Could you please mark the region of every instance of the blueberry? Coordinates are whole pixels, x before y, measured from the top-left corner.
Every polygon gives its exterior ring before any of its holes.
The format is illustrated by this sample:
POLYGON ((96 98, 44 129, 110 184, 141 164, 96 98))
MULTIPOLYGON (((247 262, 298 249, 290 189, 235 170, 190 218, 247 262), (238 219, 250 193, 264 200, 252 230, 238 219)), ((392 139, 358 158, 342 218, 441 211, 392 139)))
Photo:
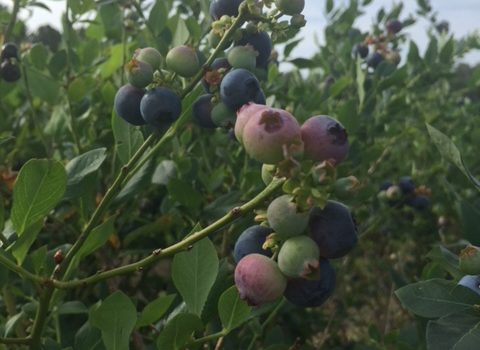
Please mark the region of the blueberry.
POLYGON ((312 160, 319 162, 326 160, 333 160, 337 165, 346 158, 349 148, 348 135, 342 124, 329 116, 319 115, 321 116, 314 116, 305 121, 301 128, 301 133, 305 148, 305 155, 312 160))
POLYGON ((224 15, 230 16, 234 17, 238 15, 239 7, 243 0, 213 0, 210 5, 210 14, 213 19, 217 20, 224 15))
POLYGON ((421 211, 429 207, 430 203, 430 199, 427 197, 422 195, 418 195, 406 201, 406 204, 417 210, 421 211))
MULTIPOLYGON (((291 156, 302 156, 304 147, 301 137, 301 132, 300 127, 296 119, 288 112, 281 109, 264 107, 263 108, 250 107, 248 111, 250 115, 245 124, 243 130, 239 130, 239 134, 247 154, 258 161, 267 164, 275 164, 291 156)), ((237 126, 235 132, 237 135, 237 126)))
POLYGON ((462 272, 471 275, 475 275, 480 274, 480 248, 472 245, 469 245, 460 252, 459 257, 459 267, 462 272))
POLYGON ((369 49, 367 45, 361 44, 357 44, 353 47, 352 51, 352 55, 355 57, 360 56, 358 57, 365 58, 366 58, 369 52, 369 49))
POLYGON ((226 58, 216 58, 210 66, 210 70, 204 75, 201 82, 203 87, 206 92, 211 92, 210 87, 211 83, 216 83, 213 85, 219 85, 221 80, 220 73, 217 71, 221 69, 227 70, 231 69, 231 66, 226 58))
POLYGON ((7 59, 14 58, 18 60, 18 49, 15 43, 10 42, 3 44, 0 56, 0 60, 3 61, 7 59))
POLYGON ((143 118, 148 124, 161 129, 168 127, 180 116, 182 107, 180 97, 168 88, 158 87, 147 92, 142 98, 140 106, 140 110, 143 118))
POLYGON ((270 250, 264 250, 262 247, 268 235, 270 235, 273 231, 272 229, 264 226, 256 225, 250 227, 243 232, 238 238, 235 244, 233 255, 236 264, 244 257, 250 254, 261 254, 270 257, 272 254, 270 250))
POLYGON ((223 102, 218 102, 213 108, 211 112, 211 117, 212 121, 216 126, 225 127, 230 127, 235 125, 236 119, 236 113, 226 106, 223 102))
POLYGON ((213 107, 212 102, 213 94, 207 94, 199 97, 194 103, 192 108, 192 112, 193 118, 197 125, 203 128, 209 128, 211 129, 216 128, 216 124, 212 120, 212 111, 213 107))
POLYGON ((259 81, 252 73, 245 69, 240 68, 231 71, 225 75, 220 85, 220 95, 222 100, 230 109, 237 110, 245 104, 251 101, 258 99, 261 92, 259 81))
POLYGON ((278 9, 283 13, 287 15, 293 16, 294 15, 299 14, 303 11, 305 4, 305 0, 275 0, 275 4, 278 9))
POLYGON ((386 24, 386 28, 389 33, 394 34, 395 34, 401 31, 403 27, 403 26, 402 22, 397 19, 391 19, 393 20, 389 20, 386 24))
POLYGON ((166 61, 167 67, 174 72, 183 77, 187 78, 192 77, 200 70, 201 66, 199 58, 197 52, 194 48, 187 46, 183 45, 172 48, 167 54, 166 61))
POLYGON ((145 121, 142 117, 140 110, 140 103, 145 93, 144 90, 133 86, 128 84, 121 87, 117 92, 115 96, 114 104, 115 110, 117 115, 128 122, 133 125, 144 125, 145 121))
POLYGON ((349 208, 338 202, 329 200, 323 210, 317 207, 311 210, 309 223, 311 238, 318 244, 321 256, 330 259, 343 257, 355 246, 358 240, 356 226, 349 208))
POLYGON ((154 48, 150 47, 146 47, 146 48, 137 49, 134 55, 134 59, 147 63, 151 66, 153 71, 154 71, 160 68, 162 58, 160 52, 154 48))
POLYGON ((244 31, 241 39, 236 42, 236 45, 251 45, 258 53, 256 60, 256 66, 260 68, 266 68, 271 54, 272 48, 272 42, 270 37, 268 33, 261 31, 252 33, 244 31))
POLYGON ((305 235, 300 235, 287 239, 282 245, 278 255, 278 266, 284 275, 290 278, 304 278, 313 279, 319 277, 319 260, 320 254, 317 244, 312 239, 305 235))
POLYGON ((374 52, 368 56, 366 61, 368 66, 373 68, 375 69, 383 60, 383 56, 378 52, 374 52))
POLYGON ((315 280, 299 279, 295 279, 288 281, 286 290, 285 290, 284 295, 288 301, 297 306, 306 308, 307 307, 316 307, 320 306, 332 295, 335 288, 336 280, 336 272, 327 259, 321 258, 320 261, 320 279, 315 280))
POLYGON ((3 61, 0 66, 0 77, 1 77, 7 82, 15 82, 19 80, 21 76, 20 68, 18 64, 14 62, 9 59, 8 59, 4 61, 3 61))
POLYGON ((273 200, 269 205, 267 209, 267 218, 270 225, 275 232, 283 237, 290 237, 302 234, 307 227, 309 218, 308 212, 300 212, 296 204, 293 200, 293 197, 289 195, 283 195, 273 200))
POLYGON ((384 191, 388 190, 392 185, 393 187, 393 183, 390 181, 387 180, 383 182, 382 183, 380 186, 379 191, 384 191))
POLYGON ((407 176, 404 176, 399 179, 398 185, 404 195, 412 194, 413 193, 415 189, 415 185, 411 177, 407 176))
POLYGON ((237 265, 234 274, 235 284, 239 292, 240 298, 252 306, 258 306, 262 304, 274 301, 282 296, 285 290, 287 282, 286 278, 281 272, 274 260, 259 254, 250 254, 241 259, 237 265))
POLYGON ((469 289, 476 293, 480 296, 480 275, 465 275, 458 283, 458 285, 460 285, 469 289))
POLYGON ((144 88, 153 81, 153 72, 152 68, 149 64, 142 61, 135 59, 130 60, 125 66, 127 78, 130 84, 136 87, 140 88, 144 88))

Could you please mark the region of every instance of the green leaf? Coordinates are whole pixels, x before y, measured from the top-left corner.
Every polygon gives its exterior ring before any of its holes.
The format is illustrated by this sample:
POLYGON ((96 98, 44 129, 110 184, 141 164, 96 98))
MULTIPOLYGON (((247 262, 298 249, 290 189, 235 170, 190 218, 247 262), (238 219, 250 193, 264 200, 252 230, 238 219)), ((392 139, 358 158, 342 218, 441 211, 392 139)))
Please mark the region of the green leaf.
POLYGON ((105 348, 102 341, 101 334, 100 330, 94 327, 87 321, 77 332, 75 335, 74 348, 76 350, 104 350, 105 348))
POLYGON ((480 236, 478 233, 478 229, 480 226, 480 210, 469 202, 465 200, 461 200, 459 204, 461 222, 462 224, 462 229, 463 237, 467 240, 473 245, 480 246, 480 236))
POLYGON ((167 186, 169 194, 171 195, 172 199, 189 208, 196 209, 201 205, 202 201, 202 195, 193 188, 192 184, 177 178, 171 178, 167 186))
POLYGON ((466 167, 464 163, 460 153, 458 149, 452 141, 444 134, 432 126, 428 124, 426 124, 429 133, 432 140, 442 155, 458 167, 477 188, 480 189, 480 181, 474 177, 466 167))
POLYGON ((25 232, 27 228, 40 220, 51 211, 62 198, 66 188, 67 180, 67 175, 64 167, 60 162, 53 160, 42 160, 34 159, 29 161, 21 168, 16 181, 13 192, 13 205, 11 215, 11 219, 16 232, 20 236, 25 232))
POLYGON ((4 230, 3 229, 5 224, 5 209, 4 200, 2 196, 0 194, 0 232, 4 230))
POLYGON ((164 0, 157 0, 151 10, 148 19, 148 25, 154 32, 157 35, 163 30, 166 24, 168 17, 168 6, 164 0))
POLYGON ((330 88, 330 96, 333 98, 337 96, 343 92, 351 83, 353 79, 349 76, 345 76, 341 78, 335 81, 335 82, 330 88))
POLYGON ((123 67, 123 54, 124 50, 129 50, 132 43, 129 43, 125 49, 123 44, 117 44, 110 47, 109 52, 109 58, 103 63, 99 66, 101 78, 105 80, 114 74, 118 70, 123 67))
POLYGON ((71 302, 66 302, 58 306, 58 310, 57 311, 59 315, 72 315, 85 314, 89 313, 87 308, 82 302, 78 301, 69 301, 71 302))
POLYGON ((137 194, 138 194, 141 189, 151 184, 151 178, 153 170, 153 162, 151 159, 145 163, 131 179, 127 182, 122 190, 115 199, 115 202, 120 202, 137 194))
POLYGON ((160 163, 156 168, 152 177, 152 184, 168 185, 170 179, 174 178, 176 174, 176 165, 174 161, 170 160, 164 160, 160 162, 160 163))
POLYGON ((106 158, 106 148, 99 148, 87 152, 74 158, 66 165, 67 177, 67 188, 78 184, 88 175, 98 170, 106 158))
POLYGON ((177 25, 174 31, 173 41, 172 42, 173 46, 179 46, 185 44, 188 39, 189 39, 190 35, 188 28, 185 22, 182 18, 178 18, 177 25))
POLYGON ((49 52, 48 51, 45 46, 41 43, 37 43, 32 46, 29 52, 30 59, 36 69, 43 70, 46 66, 49 52))
POLYGON ((440 279, 433 279, 408 285, 397 290, 395 293, 400 300, 403 306, 415 314, 425 318, 436 318, 444 316, 451 313, 466 310, 470 308, 478 301, 478 297, 465 288, 458 288, 454 282, 440 279))
POLYGON ((112 116, 112 127, 115 140, 116 144, 116 150, 118 157, 122 163, 122 164, 126 164, 137 150, 138 150, 144 141, 142 133, 136 128, 132 126, 125 121, 121 118, 116 115, 115 111, 113 111, 112 116))
POLYGON ((214 246, 208 238, 204 238, 195 244, 189 251, 180 253, 175 256, 173 260, 172 271, 172 278, 174 283, 184 300, 189 311, 200 316, 210 290, 214 283, 218 272, 219 262, 217 254, 214 246))
POLYGON ((196 331, 203 329, 203 324, 198 316, 190 313, 180 313, 173 318, 166 326, 160 335, 157 340, 157 349, 162 350, 179 350, 192 339, 192 334, 196 331))
POLYGON ((11 247, 11 251, 13 255, 16 259, 19 265, 22 264, 27 254, 29 249, 36 239, 43 225, 43 219, 28 227, 24 232, 15 242, 11 247))
POLYGON ((79 261, 86 256, 87 256, 103 246, 108 239, 115 231, 114 227, 115 215, 105 220, 103 223, 93 229, 91 233, 87 238, 85 242, 80 249, 76 255, 74 259, 79 261))
POLYGON ((432 249, 427 255, 432 261, 440 265, 443 269, 447 271, 454 277, 459 278, 464 275, 459 271, 458 264, 458 256, 454 254, 447 249, 443 245, 438 244, 432 248, 432 249))
POLYGON ((57 81, 53 79, 41 72, 33 68, 27 66, 26 71, 28 78, 30 90, 32 95, 41 99, 47 102, 52 105, 57 104, 57 99, 59 92, 60 87, 57 81))
POLYGON ((177 294, 171 294, 169 295, 164 295, 159 297, 155 300, 146 305, 139 318, 136 327, 141 327, 153 324, 161 318, 162 318, 174 300, 177 294))
POLYGON ((101 330, 102 338, 107 350, 129 350, 129 341, 130 335, 133 330, 137 320, 137 313, 135 307, 130 298, 120 291, 117 291, 102 302, 99 307, 91 312, 90 317, 90 323, 101 330))
POLYGON ((466 312, 456 313, 443 317, 438 320, 428 322, 427 329, 427 350, 467 350, 478 349, 480 342, 480 315, 472 311, 466 312))
POLYGON ((219 300, 218 307, 219 316, 223 326, 229 332, 244 323, 249 318, 251 313, 251 309, 245 302, 241 300, 236 286, 232 286, 224 292, 221 296, 219 300))

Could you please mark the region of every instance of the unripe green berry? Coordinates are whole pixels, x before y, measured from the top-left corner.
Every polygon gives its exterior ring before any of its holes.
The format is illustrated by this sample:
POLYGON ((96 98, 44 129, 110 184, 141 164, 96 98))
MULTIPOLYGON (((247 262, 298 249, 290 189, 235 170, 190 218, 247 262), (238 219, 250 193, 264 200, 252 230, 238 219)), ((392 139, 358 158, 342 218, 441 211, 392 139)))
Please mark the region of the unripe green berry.
POLYGON ((219 102, 218 104, 214 106, 211 112, 211 118, 214 124, 221 127, 226 127, 230 125, 234 125, 235 124, 236 116, 235 112, 226 106, 223 102, 219 102))
POLYGON ((151 66, 147 63, 134 59, 127 63, 125 67, 126 71, 126 75, 128 80, 130 84, 138 88, 144 88, 153 81, 153 71, 151 66))
POLYGON ((190 47, 182 45, 174 48, 169 51, 166 57, 166 63, 168 68, 179 75, 186 78, 194 76, 200 69, 200 62, 196 50, 190 47))
POLYGON ((292 15, 299 14, 303 11, 305 4, 305 0, 275 0, 275 4, 278 9, 283 13, 287 15, 292 15))
POLYGON ((137 49, 134 55, 134 59, 147 63, 151 66, 153 71, 154 71, 160 68, 162 58, 160 52, 154 48, 150 47, 145 47, 147 48, 137 49))
POLYGON ((245 46, 236 46, 231 49, 228 53, 227 58, 230 65, 235 68, 243 68, 254 72, 256 65, 256 59, 257 53, 250 44, 245 46))
POLYGON ((465 248, 460 252, 459 259, 459 267, 462 272, 469 275, 480 275, 480 248, 470 245, 465 248))

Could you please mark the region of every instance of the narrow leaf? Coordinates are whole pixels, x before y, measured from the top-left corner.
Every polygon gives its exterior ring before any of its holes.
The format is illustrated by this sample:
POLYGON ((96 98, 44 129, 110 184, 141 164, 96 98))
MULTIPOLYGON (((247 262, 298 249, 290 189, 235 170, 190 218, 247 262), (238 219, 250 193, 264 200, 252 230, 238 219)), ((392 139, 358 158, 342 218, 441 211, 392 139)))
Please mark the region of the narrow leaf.
POLYGON ((244 323, 249 318, 251 313, 251 309, 245 302, 241 300, 236 286, 232 286, 224 292, 221 296, 219 300, 218 307, 219 316, 223 326, 226 330, 230 331, 234 329, 244 323))

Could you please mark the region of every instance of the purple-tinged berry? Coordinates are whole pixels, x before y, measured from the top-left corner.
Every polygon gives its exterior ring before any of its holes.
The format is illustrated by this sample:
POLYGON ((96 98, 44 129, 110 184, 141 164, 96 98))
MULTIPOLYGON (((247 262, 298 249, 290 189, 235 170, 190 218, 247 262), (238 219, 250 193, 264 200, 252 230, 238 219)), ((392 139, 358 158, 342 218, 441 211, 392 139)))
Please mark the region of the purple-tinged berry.
POLYGON ((260 162, 268 164, 275 164, 283 160, 292 156, 301 156, 303 153, 303 143, 301 137, 300 127, 297 121, 291 114, 284 110, 272 108, 265 108, 267 109, 258 111, 252 115, 244 126, 241 139, 248 155, 260 162))
POLYGON ((327 160, 332 160, 337 165, 345 159, 348 153, 349 145, 347 132, 340 122, 337 121, 328 116, 319 115, 309 118, 301 127, 302 140, 303 140, 305 148, 305 156, 315 161, 319 162, 327 160))
POLYGON ((402 30, 403 26, 402 22, 397 19, 393 19, 391 20, 390 20, 386 23, 386 27, 387 31, 391 34, 396 34, 402 30))
POLYGON ((258 254, 250 254, 241 259, 237 265, 234 274, 235 284, 239 292, 240 298, 252 306, 258 306, 270 302, 272 302, 281 297, 285 290, 287 281, 275 262, 266 256, 258 254))

